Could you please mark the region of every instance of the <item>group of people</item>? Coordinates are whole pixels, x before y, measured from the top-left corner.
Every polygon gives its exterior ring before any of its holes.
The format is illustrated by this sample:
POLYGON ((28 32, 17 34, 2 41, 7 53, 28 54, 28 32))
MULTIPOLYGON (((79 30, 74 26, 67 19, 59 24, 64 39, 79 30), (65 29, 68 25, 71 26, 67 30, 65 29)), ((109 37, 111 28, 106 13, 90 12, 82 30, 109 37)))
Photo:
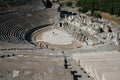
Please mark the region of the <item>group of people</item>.
POLYGON ((38 43, 37 41, 37 46, 39 46, 39 48, 44 49, 48 49, 49 48, 47 43, 43 41, 39 41, 38 43))

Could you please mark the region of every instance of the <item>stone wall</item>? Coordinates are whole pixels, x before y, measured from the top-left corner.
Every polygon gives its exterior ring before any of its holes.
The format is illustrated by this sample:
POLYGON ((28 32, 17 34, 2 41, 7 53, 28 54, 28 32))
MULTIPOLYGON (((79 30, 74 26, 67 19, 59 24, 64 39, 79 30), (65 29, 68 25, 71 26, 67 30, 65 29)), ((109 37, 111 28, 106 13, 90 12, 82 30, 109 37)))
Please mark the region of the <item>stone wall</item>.
POLYGON ((70 34, 76 39, 81 42, 82 42, 83 46, 85 43, 85 45, 89 45, 93 46, 102 44, 112 42, 110 43, 115 42, 115 44, 119 44, 118 41, 118 36, 115 36, 119 33, 113 32, 112 33, 112 28, 113 26, 109 21, 101 19, 97 19, 97 18, 90 17, 84 14, 81 14, 77 13, 79 14, 75 15, 62 14, 62 16, 65 16, 57 23, 58 25, 54 27, 56 28, 61 28, 68 32, 70 34), (99 36, 103 36, 103 34, 107 37, 101 37, 99 36), (109 34, 117 34, 115 35, 110 35, 109 37, 109 34), (110 37, 112 38, 109 38, 110 37))

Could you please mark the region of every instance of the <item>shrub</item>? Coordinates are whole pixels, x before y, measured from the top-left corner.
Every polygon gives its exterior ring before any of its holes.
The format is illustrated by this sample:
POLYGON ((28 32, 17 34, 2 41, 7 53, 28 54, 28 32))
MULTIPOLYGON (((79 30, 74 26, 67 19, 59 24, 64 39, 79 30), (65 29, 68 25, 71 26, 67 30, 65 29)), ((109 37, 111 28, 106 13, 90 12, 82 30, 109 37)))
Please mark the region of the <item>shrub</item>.
POLYGON ((84 13, 88 12, 88 11, 87 7, 83 7, 82 9, 81 7, 77 10, 80 12, 84 13))
POLYGON ((101 18, 103 17, 99 14, 101 13, 95 12, 94 11, 93 16, 96 18, 101 18))
POLYGON ((69 2, 66 3, 66 6, 70 7, 74 4, 73 3, 69 1, 69 2))
POLYGON ((77 10, 80 12, 82 12, 83 9, 81 7, 77 10))

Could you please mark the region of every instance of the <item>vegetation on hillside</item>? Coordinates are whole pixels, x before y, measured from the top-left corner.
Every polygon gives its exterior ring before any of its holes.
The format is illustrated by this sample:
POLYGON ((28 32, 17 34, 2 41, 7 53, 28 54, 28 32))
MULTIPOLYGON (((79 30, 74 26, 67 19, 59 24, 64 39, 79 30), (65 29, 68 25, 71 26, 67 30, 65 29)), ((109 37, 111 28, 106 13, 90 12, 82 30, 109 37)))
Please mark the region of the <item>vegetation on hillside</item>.
POLYGON ((84 8, 85 6, 88 10, 92 10, 91 11, 92 16, 94 13, 94 11, 98 10, 110 13, 110 14, 120 16, 120 0, 77 0, 77 4, 75 4, 79 7, 80 7, 84 8))
POLYGON ((80 12, 84 13, 88 12, 88 11, 87 7, 81 7, 77 10, 80 12))

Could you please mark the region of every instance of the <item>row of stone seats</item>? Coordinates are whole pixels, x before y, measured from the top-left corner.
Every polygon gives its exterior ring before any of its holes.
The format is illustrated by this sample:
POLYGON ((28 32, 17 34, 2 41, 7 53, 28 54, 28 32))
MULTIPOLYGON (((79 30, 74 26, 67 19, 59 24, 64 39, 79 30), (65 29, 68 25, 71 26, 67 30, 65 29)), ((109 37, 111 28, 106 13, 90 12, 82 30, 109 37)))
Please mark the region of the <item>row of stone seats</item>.
MULTIPOLYGON (((72 76, 70 72, 70 70, 65 69, 64 66, 64 57, 62 56, 57 55, 57 58, 56 55, 44 55, 45 53, 44 51, 42 52, 38 50, 23 51, 19 50, 15 52, 15 56, 12 56, 4 58, 0 58, 0 65, 3 65, 0 68, 0 75, 1 75, 0 79, 13 80, 13 79, 18 80, 73 80, 72 76)), ((9 53, 9 55, 14 54, 14 53, 10 51, 6 52, 1 52, 4 53, 9 53)))
POLYGON ((0 25, 0 41, 5 42, 24 42, 25 38, 24 37, 25 33, 30 29, 43 25, 48 24, 49 22, 49 17, 46 11, 42 10, 43 11, 32 11, 28 13, 29 12, 14 13, 6 15, 0 16, 0 22, 1 20, 0 25))
POLYGON ((72 54, 72 58, 78 63, 79 66, 80 64, 80 68, 81 67, 91 76, 96 80, 119 80, 120 78, 120 63, 119 65, 120 57, 120 52, 116 51, 113 51, 109 52, 99 52, 95 53, 97 52, 90 53, 86 53, 82 54, 78 53, 72 54))
POLYGON ((2 1, 2 5, 0 5, 0 7, 4 7, 2 8, 6 7, 4 8, 9 7, 14 7, 16 9, 22 6, 26 7, 30 5, 32 6, 33 5, 38 5, 39 4, 41 8, 43 5, 43 4, 42 0, 38 1, 34 1, 30 0, 32 1, 26 0, 24 0, 20 1, 22 0, 17 0, 13 1, 5 0, 7 1, 2 1), (16 6, 17 6, 17 7, 16 8, 16 6))
POLYGON ((114 45, 116 44, 107 43, 105 44, 104 44, 97 46, 92 46, 94 47, 88 46, 82 47, 77 49, 67 50, 66 49, 65 54, 69 56, 70 55, 76 53, 90 53, 97 52, 95 53, 100 52, 113 51, 117 50, 118 51, 119 50, 119 46, 114 45))
POLYGON ((0 58, 4 58, 8 57, 15 56, 15 54, 9 55, 10 54, 4 55, 5 54, 1 55, 0 54, 0 58))
MULTIPOLYGON (((16 15, 3 15, 3 18, 1 19, 2 21, 0 24, 0 31, 1 35, 0 33, 1 38, 0 36, 1 41, 6 42, 17 42, 21 41, 21 37, 24 37, 22 36, 24 35, 21 36, 22 32, 23 34, 25 32, 23 28, 22 30, 22 28, 15 25, 14 17, 15 19, 16 15), (20 31, 21 33, 20 35, 19 33, 20 31)), ((1 17, 1 16, 0 15, 0 17, 1 17)))
POLYGON ((22 40, 23 38, 24 40, 24 36, 23 33, 24 35, 26 31, 24 31, 26 30, 22 28, 11 24, 1 24, 0 27, 1 30, 0 33, 1 38, 0 36, 1 41, 12 42, 18 42, 22 40))
POLYGON ((55 51, 48 49, 41 49, 37 48, 39 49, 34 48, 36 49, 32 48, 11 48, 7 49, 1 49, 1 52, 5 53, 3 54, 9 53, 10 54, 14 54, 19 55, 17 54, 21 55, 34 55, 32 56, 40 55, 38 56, 42 55, 46 55, 53 56, 53 55, 56 56, 60 56, 64 55, 60 52, 62 51, 55 51), (19 51, 19 52, 18 53, 18 51, 19 51), (26 54, 24 54, 24 53, 25 53, 26 54))
POLYGON ((48 12, 42 11, 36 11, 31 13, 32 16, 28 17, 29 21, 31 21, 31 17, 34 21, 30 22, 33 23, 34 26, 38 26, 43 25, 46 23, 49 23, 49 17, 47 13, 48 12), (30 18, 30 19, 29 20, 29 18, 30 18))
POLYGON ((16 50, 26 48, 24 49, 29 48, 34 48, 34 45, 28 43, 28 42, 17 43, 13 42, 15 43, 11 42, 13 43, 9 42, 1 42, 0 40, 0 50, 4 51, 9 50, 14 50, 15 51, 16 50))

